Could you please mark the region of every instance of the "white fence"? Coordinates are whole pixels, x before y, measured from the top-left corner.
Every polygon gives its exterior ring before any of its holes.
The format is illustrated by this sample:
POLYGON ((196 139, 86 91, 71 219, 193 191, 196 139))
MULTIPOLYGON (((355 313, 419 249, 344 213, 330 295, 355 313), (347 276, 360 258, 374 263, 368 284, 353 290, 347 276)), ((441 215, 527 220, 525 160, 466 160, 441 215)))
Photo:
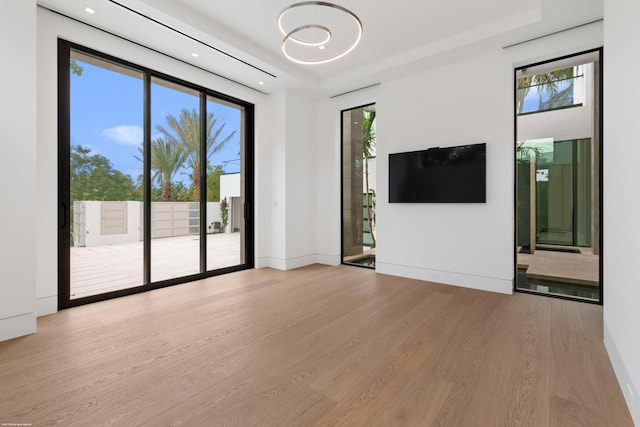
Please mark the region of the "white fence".
MULTIPOLYGON (((73 242, 75 247, 86 247, 119 244, 141 241, 143 237, 143 203, 138 201, 75 201, 73 205, 73 242)), ((192 202, 151 202, 151 238, 170 237, 199 234, 200 224, 199 204, 192 202)), ((207 233, 227 231, 221 229, 221 215, 219 202, 207 202, 207 220, 206 227, 207 233)))

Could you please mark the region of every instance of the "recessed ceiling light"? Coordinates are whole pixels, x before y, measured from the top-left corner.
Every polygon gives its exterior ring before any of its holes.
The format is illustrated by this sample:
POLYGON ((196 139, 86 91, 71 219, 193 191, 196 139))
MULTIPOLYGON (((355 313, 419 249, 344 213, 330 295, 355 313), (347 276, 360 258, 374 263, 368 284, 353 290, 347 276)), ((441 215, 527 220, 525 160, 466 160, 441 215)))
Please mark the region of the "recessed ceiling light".
POLYGON ((194 52, 193 54, 192 52, 192 56, 195 58, 199 57, 199 54, 194 52))
POLYGON ((319 49, 322 50, 326 49, 326 46, 325 45, 321 45, 320 44, 319 49))
POLYGON ((258 84, 260 85, 264 85, 265 84, 264 81, 259 81, 258 84))
POLYGON ((85 6, 84 9, 85 12, 90 14, 94 14, 95 12, 95 10, 87 6, 85 6))

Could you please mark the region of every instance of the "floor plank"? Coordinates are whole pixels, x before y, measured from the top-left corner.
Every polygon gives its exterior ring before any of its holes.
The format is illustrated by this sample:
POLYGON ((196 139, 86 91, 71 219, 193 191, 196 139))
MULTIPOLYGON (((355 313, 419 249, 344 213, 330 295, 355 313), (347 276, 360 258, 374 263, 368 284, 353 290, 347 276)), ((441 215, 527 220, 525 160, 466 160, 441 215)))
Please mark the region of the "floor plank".
POLYGON ((285 272, 267 269, 245 271, 62 311, 39 319, 37 334, 0 343, 0 422, 73 426, 126 425, 281 426, 440 426, 493 425, 516 426, 633 426, 602 341, 602 310, 600 306, 523 294, 510 296, 377 274, 373 271, 354 267, 316 265, 285 272))

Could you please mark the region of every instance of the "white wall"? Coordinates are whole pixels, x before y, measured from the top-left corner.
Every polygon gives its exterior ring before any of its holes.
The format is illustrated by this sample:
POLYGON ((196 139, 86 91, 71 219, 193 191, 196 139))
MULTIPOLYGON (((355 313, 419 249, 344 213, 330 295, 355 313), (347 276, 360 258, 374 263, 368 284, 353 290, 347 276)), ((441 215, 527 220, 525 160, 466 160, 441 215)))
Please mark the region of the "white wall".
POLYGON ((602 23, 597 23, 506 49, 497 45, 492 52, 475 54, 402 79, 384 83, 377 87, 319 103, 318 180, 318 205, 318 260, 330 264, 340 263, 340 110, 376 101, 377 133, 377 234, 376 263, 378 272, 506 293, 512 292, 514 268, 514 238, 513 234, 514 210, 513 191, 514 181, 513 162, 514 150, 513 106, 514 68, 602 46, 602 23), (388 204, 388 153, 414 150, 435 146, 451 146, 477 142, 487 142, 487 204, 388 204))
POLYGON ((507 293, 512 292, 513 263, 513 138, 512 72, 501 51, 496 52, 442 67, 382 86, 377 105, 377 161, 378 175, 376 268, 379 272, 507 293), (388 154, 392 153, 483 142, 487 142, 487 204, 388 204, 388 154), (468 77, 472 69, 474 78, 468 77))
POLYGON ((270 234, 271 241, 269 258, 260 260, 260 265, 283 269, 296 268, 316 262, 316 195, 315 190, 316 164, 316 101, 305 93, 292 90, 284 90, 271 95, 272 129, 270 160, 270 234))
POLYGON ((241 177, 240 173, 236 173, 232 174, 222 174, 220 177, 220 197, 221 201, 224 197, 230 198, 231 197, 240 197, 241 193, 241 177))
POLYGON ((206 224, 208 233, 210 231, 208 227, 213 225, 214 222, 221 222, 220 202, 207 202, 207 222, 206 224))
POLYGON ((316 198, 315 185, 316 165, 317 123, 315 119, 317 108, 316 101, 302 92, 288 90, 287 94, 286 111, 286 130, 287 134, 286 145, 286 225, 287 229, 286 250, 287 268, 295 268, 316 262, 316 198))
POLYGON ((640 118, 640 86, 633 80, 640 67, 640 25, 640 3, 636 0, 605 1, 604 98, 604 147, 603 158, 604 238, 603 242, 604 272, 603 284, 605 344, 636 424, 640 426, 640 334, 640 272, 636 266, 640 257, 640 192, 638 188, 638 160, 640 156, 640 145, 637 125, 640 118))
POLYGON ((34 332, 36 328, 36 307, 35 303, 36 283, 36 259, 38 251, 36 243, 38 201, 35 196, 36 192, 36 93, 34 82, 36 74, 36 0, 1 0, 0 5, 0 58, 4 59, 0 71, 0 135, 4 161, 0 173, 0 223, 4 226, 0 248, 0 341, 34 332))
POLYGON ((280 91, 269 96, 270 109, 273 113, 271 119, 271 131, 270 146, 264 155, 267 159, 268 169, 268 175, 264 175, 264 182, 268 183, 264 197, 268 195, 268 199, 262 199, 269 206, 266 211, 269 222, 268 250, 264 257, 256 259, 256 267, 271 267, 285 269, 286 251, 286 218, 285 214, 286 202, 286 125, 285 121, 286 115, 286 91, 280 91))
MULTIPOLYGON (((269 150, 270 120, 271 112, 267 96, 216 76, 167 58, 154 52, 39 8, 37 12, 37 103, 38 113, 37 127, 38 135, 37 150, 39 163, 37 172, 38 230, 36 245, 30 245, 36 247, 38 314, 47 314, 57 311, 57 179, 57 74, 57 41, 59 37, 79 44, 235 97, 255 104, 255 133, 256 153, 255 190, 258 197, 255 209, 256 245, 255 259, 267 256, 268 246, 264 244, 270 240, 268 216, 264 215, 263 195, 272 184, 263 178, 268 167, 269 158, 265 155, 269 150)), ((6 82, 16 81, 13 74, 28 79, 29 66, 11 70, 11 78, 2 79, 6 82)), ((20 31, 30 32, 32 39, 36 32, 26 24, 18 24, 20 31)), ((2 40, 17 40, 14 31, 7 34, 2 40)), ((34 191, 22 191, 25 196, 33 199, 34 191)), ((18 90, 16 83, 10 83, 9 90, 18 90)), ((29 88, 33 90, 34 77, 28 81, 29 88)), ((36 175, 35 168, 31 169, 31 176, 36 175)), ((22 127, 33 129, 33 124, 22 127)), ((31 253, 26 259, 34 257, 31 253)), ((16 4, 23 2, 15 0, 16 4)))

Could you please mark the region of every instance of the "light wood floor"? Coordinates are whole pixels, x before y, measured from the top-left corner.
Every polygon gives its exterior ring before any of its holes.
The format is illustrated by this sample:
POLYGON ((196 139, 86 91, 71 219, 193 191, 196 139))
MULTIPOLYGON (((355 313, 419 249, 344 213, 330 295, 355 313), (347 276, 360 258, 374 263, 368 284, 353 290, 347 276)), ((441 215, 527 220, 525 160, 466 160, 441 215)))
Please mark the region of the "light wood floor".
POLYGON ((313 266, 287 272, 268 269, 252 270, 67 310, 38 320, 39 333, 0 344, 0 422, 30 423, 34 425, 95 426, 103 425, 146 426, 182 425, 195 426, 498 426, 633 426, 602 342, 602 310, 599 306, 522 294, 508 296, 387 276, 356 267, 313 266))

